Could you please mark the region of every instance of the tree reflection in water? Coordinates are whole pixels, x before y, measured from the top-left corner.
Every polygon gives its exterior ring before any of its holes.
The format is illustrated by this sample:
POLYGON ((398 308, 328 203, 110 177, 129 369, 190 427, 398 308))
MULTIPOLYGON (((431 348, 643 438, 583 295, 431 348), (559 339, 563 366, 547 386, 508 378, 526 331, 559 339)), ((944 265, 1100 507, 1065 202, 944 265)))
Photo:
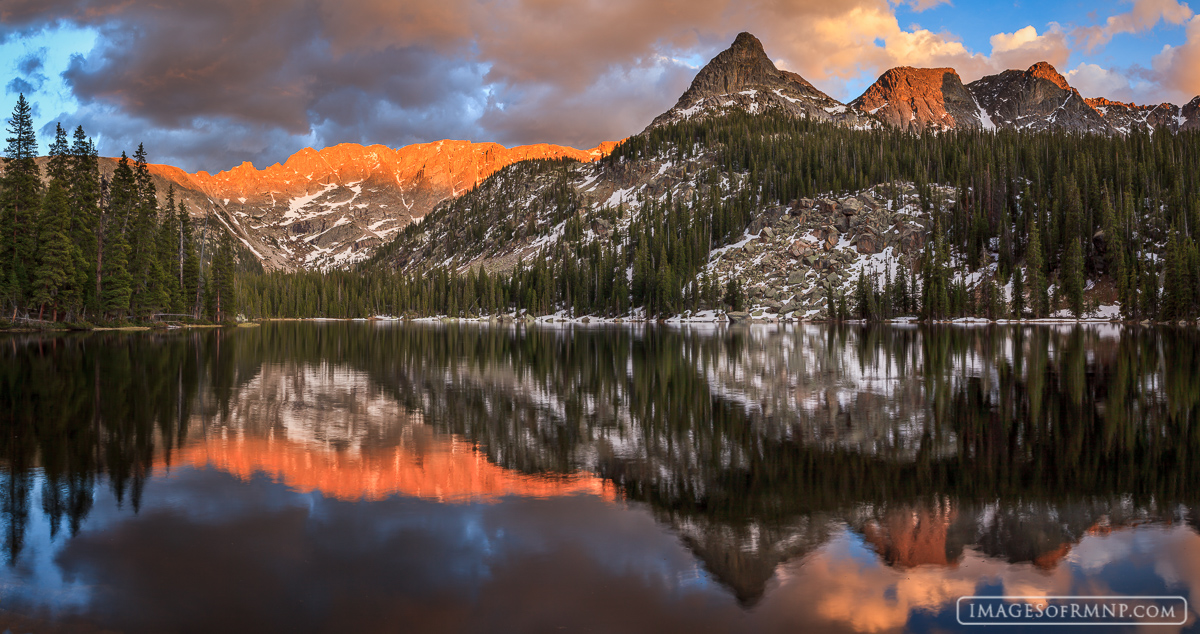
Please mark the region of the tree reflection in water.
MULTIPOLYGON (((722 328, 598 327, 532 328, 342 323, 274 323, 253 329, 9 337, 0 345, 1 507, 5 557, 11 566, 19 562, 36 497, 52 538, 79 533, 102 486, 136 514, 148 481, 184 466, 211 467, 247 480, 260 472, 292 489, 344 500, 378 501, 397 495, 452 502, 493 502, 509 496, 544 497, 586 494, 643 505, 684 542, 709 572, 745 606, 757 604, 819 549, 840 548, 848 530, 888 568, 917 571, 1028 562, 1035 570, 1054 571, 1084 537, 1141 525, 1196 524, 1196 491, 1200 491, 1199 336, 1191 330, 1075 326, 1059 327, 780 327, 722 328)), ((979 573, 965 572, 930 597, 973 588, 979 573)))

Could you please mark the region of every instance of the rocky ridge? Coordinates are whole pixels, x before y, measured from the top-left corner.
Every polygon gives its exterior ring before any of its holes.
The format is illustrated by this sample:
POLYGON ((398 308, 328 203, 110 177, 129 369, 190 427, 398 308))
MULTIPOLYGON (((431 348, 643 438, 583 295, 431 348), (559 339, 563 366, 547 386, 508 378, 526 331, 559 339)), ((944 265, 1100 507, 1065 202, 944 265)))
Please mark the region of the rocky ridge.
POLYGON ((849 104, 851 108, 886 125, 915 132, 928 129, 943 131, 954 129, 1013 129, 1033 131, 1066 130, 1074 132, 1125 135, 1136 132, 1151 132, 1161 125, 1173 133, 1200 128, 1200 96, 1182 107, 1167 103, 1149 106, 1118 102, 1102 98, 1083 98, 1051 64, 1039 62, 1024 71, 1010 70, 963 85, 956 72, 950 68, 922 69, 904 67, 889 69, 862 95, 849 104))
MULTIPOLYGON (((411 222, 419 222, 435 205, 472 189, 505 166, 531 159, 572 159, 588 163, 608 155, 617 144, 608 142, 589 150, 544 144, 507 148, 499 144, 448 140, 396 148, 342 144, 317 151, 307 147, 283 162, 260 170, 247 162, 228 171, 212 174, 202 171, 192 175, 172 165, 148 164, 161 206, 165 205, 169 189, 174 187, 176 199, 184 202, 201 231, 228 230, 266 269, 310 269, 343 266, 367 258, 374 249, 411 222)), ((103 157, 98 160, 102 178, 110 180, 119 160, 103 157)), ((39 158, 44 176, 47 158, 39 158)))
POLYGON ((1118 133, 1125 134, 1137 131, 1151 132, 1158 127, 1165 127, 1173 133, 1181 131, 1200 129, 1200 96, 1181 107, 1168 103, 1153 105, 1142 105, 1113 101, 1103 98, 1089 98, 1084 100, 1104 117, 1105 121, 1118 133))
POLYGON ((209 197, 219 202, 236 229, 260 248, 256 249, 272 268, 320 268, 345 265, 366 258, 374 247, 411 222, 419 221, 438 203, 475 187, 494 172, 512 163, 528 159, 563 158, 590 161, 606 155, 615 144, 605 144, 589 151, 546 144, 509 148, 493 143, 473 143, 465 141, 442 141, 394 149, 379 145, 366 147, 347 143, 318 151, 305 149, 283 162, 258 171, 250 163, 213 175, 201 172, 192 177, 209 197))

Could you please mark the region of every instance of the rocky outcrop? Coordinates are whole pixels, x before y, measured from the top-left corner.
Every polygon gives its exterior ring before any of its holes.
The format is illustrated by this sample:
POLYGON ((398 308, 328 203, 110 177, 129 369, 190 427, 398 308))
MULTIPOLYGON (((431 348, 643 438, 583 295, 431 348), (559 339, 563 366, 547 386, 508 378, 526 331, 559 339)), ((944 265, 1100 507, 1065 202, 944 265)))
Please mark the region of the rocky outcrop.
POLYGON ((1152 132, 1156 129, 1163 128, 1173 133, 1183 130, 1200 129, 1200 123, 1196 111, 1200 103, 1200 96, 1188 104, 1182 107, 1167 103, 1152 105, 1141 105, 1110 100, 1103 98, 1090 98, 1084 100, 1105 118, 1107 122, 1117 133, 1126 134, 1137 132, 1152 132))
POLYGON ((872 122, 819 90, 798 74, 778 69, 767 54, 761 42, 754 35, 744 32, 738 35, 730 47, 716 56, 697 74, 689 88, 672 109, 656 118, 648 128, 666 125, 683 120, 719 114, 731 108, 737 108, 753 113, 776 109, 800 117, 831 121, 858 126, 870 126, 872 122))
POLYGON ((914 132, 930 129, 942 130, 983 127, 982 112, 954 69, 948 68, 924 68, 901 67, 888 70, 862 95, 848 105, 855 110, 877 119, 887 125, 914 132))
POLYGON ((1090 133, 1111 134, 1116 133, 1102 115, 1083 99, 1049 63, 1039 62, 1025 71, 1011 70, 982 78, 967 85, 968 90, 986 113, 992 124, 999 128, 1010 128, 1030 131, 1061 130, 1090 133))

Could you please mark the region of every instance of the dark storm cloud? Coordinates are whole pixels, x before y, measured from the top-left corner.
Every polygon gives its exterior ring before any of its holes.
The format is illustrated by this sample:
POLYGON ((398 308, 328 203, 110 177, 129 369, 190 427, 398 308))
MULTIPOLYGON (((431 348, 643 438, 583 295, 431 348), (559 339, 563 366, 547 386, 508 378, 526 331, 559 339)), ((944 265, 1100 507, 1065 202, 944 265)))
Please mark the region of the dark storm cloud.
POLYGON ((392 0, 6 0, 0 7, 0 38, 61 25, 92 28, 100 34, 94 49, 75 58, 63 76, 83 108, 67 116, 92 121, 103 153, 115 153, 144 141, 162 157, 180 157, 181 167, 218 170, 251 158, 257 165, 281 160, 305 145, 321 146, 344 142, 399 144, 449 137, 509 144, 551 142, 586 147, 634 134, 674 103, 695 71, 677 59, 700 63, 727 46, 737 31, 750 30, 761 36, 772 54, 788 58, 788 68, 819 82, 860 76, 859 59, 874 65, 921 62, 904 56, 913 51, 962 49, 934 46, 939 35, 900 30, 888 0, 853 0, 844 4, 817 0, 659 0, 439 0, 435 2, 392 0), (855 24, 853 38, 835 25, 855 24), (886 52, 875 44, 879 36, 889 41, 886 52), (200 138, 201 130, 217 133, 216 139, 200 138), (153 146, 153 137, 169 145, 153 146))
POLYGON ((655 56, 660 50, 691 49, 702 43, 695 28, 663 36, 662 22, 692 11, 691 24, 710 22, 727 0, 674 0, 651 7, 639 2, 553 2, 538 0, 481 3, 470 0, 446 0, 442 2, 241 0, 194 2, 189 0, 13 0, 0 9, 0 32, 9 35, 67 23, 98 30, 96 48, 75 58, 63 76, 83 108, 63 117, 100 136, 102 153, 116 154, 143 141, 161 157, 194 169, 222 169, 248 158, 258 164, 282 160, 302 146, 355 142, 397 145, 446 137, 519 143, 552 142, 589 146, 635 132, 674 101, 692 72, 655 56))

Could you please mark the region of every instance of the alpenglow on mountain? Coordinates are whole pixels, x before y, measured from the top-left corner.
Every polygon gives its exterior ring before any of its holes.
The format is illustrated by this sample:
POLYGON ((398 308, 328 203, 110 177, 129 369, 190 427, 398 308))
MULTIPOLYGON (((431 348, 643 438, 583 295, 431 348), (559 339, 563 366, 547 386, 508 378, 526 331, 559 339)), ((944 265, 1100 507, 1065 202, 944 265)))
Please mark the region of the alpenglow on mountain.
MULTIPOLYGON (((432 210, 477 187, 506 166, 526 160, 562 158, 590 162, 607 156, 617 144, 610 142, 588 150, 545 144, 507 148, 498 144, 447 140, 397 148, 344 144, 318 150, 304 149, 283 162, 260 170, 247 163, 224 172, 189 174, 170 166, 152 167, 161 197, 172 184, 198 219, 207 220, 211 230, 229 230, 265 268, 287 270, 344 267, 365 260, 409 224, 420 221, 432 210)), ((653 120, 642 134, 663 126, 740 111, 755 115, 770 111, 856 129, 895 127, 908 132, 974 130, 1064 131, 1107 135, 1200 130, 1200 95, 1184 105, 1141 105, 1081 96, 1052 66, 1042 61, 1025 70, 1009 70, 964 84, 955 69, 898 67, 888 70, 860 96, 846 104, 835 100, 796 73, 778 69, 755 36, 741 32, 730 47, 704 66, 674 106, 653 120)), ((106 160, 103 169, 110 174, 115 162, 106 160)))

